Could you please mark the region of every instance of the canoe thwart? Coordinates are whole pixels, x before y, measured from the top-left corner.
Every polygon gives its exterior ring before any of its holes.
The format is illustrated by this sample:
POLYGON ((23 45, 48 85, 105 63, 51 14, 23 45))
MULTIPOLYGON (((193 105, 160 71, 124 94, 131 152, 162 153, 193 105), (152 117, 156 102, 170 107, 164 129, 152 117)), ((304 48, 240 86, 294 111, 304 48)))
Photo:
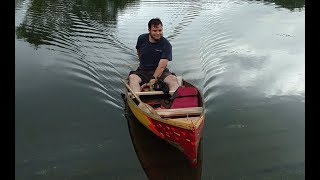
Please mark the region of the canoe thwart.
POLYGON ((192 107, 188 108, 184 108, 170 109, 156 109, 155 111, 162 117, 166 117, 183 116, 187 116, 200 115, 203 111, 203 107, 192 107))
MULTIPOLYGON (((136 95, 159 95, 164 94, 163 91, 147 91, 143 92, 135 92, 136 95)), ((173 94, 175 92, 173 91, 169 91, 169 94, 173 94)), ((131 95, 131 93, 129 93, 127 94, 131 95)))

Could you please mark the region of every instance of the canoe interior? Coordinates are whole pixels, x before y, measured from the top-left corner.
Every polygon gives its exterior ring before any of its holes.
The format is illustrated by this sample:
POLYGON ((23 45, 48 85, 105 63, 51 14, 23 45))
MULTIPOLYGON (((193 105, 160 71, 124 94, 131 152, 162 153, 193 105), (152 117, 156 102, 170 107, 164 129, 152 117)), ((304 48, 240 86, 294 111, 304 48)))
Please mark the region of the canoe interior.
MULTIPOLYGON (((140 98, 143 102, 148 104, 156 110, 159 109, 170 109, 172 102, 170 101, 171 95, 169 94, 160 94, 158 95, 141 95, 139 96, 140 98)), ((200 91, 198 94, 199 106, 199 107, 203 107, 203 102, 200 91)), ((183 81, 183 86, 188 87, 195 87, 189 83, 185 81, 183 81)), ((138 105, 139 103, 137 100, 133 99, 136 104, 138 105)), ((192 117, 194 115, 189 115, 189 117, 192 117)))

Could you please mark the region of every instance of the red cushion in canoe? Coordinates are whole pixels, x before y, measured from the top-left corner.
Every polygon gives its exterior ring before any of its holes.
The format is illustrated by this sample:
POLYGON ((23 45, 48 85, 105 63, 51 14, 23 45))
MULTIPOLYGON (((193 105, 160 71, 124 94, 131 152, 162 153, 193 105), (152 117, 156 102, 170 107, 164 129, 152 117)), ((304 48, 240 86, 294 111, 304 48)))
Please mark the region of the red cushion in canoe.
POLYGON ((198 107, 199 105, 198 95, 198 91, 196 88, 192 87, 180 87, 176 90, 178 91, 174 93, 173 97, 174 99, 170 108, 171 109, 179 108, 194 107, 198 107))

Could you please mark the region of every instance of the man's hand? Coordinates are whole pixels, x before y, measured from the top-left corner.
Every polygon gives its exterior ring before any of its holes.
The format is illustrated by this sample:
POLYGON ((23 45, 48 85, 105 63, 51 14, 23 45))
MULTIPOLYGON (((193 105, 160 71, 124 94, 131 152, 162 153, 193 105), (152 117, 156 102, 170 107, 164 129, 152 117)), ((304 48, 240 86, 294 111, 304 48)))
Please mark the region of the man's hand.
POLYGON ((155 90, 153 88, 154 83, 155 85, 156 79, 154 78, 152 79, 150 79, 149 84, 150 91, 151 91, 155 90))

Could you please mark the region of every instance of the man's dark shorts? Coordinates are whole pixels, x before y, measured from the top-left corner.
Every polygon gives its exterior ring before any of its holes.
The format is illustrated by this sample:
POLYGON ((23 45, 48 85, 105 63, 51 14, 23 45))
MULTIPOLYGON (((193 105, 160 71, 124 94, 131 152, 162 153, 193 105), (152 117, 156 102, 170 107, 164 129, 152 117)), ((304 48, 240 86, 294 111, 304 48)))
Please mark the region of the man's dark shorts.
MULTIPOLYGON (((135 71, 130 71, 129 75, 134 74, 138 75, 141 79, 143 81, 139 84, 141 85, 149 82, 152 78, 155 71, 156 70, 143 70, 139 68, 135 71)), ((164 80, 167 76, 173 74, 171 75, 175 75, 175 74, 169 71, 170 70, 166 68, 163 72, 159 79, 160 79, 164 80)))

